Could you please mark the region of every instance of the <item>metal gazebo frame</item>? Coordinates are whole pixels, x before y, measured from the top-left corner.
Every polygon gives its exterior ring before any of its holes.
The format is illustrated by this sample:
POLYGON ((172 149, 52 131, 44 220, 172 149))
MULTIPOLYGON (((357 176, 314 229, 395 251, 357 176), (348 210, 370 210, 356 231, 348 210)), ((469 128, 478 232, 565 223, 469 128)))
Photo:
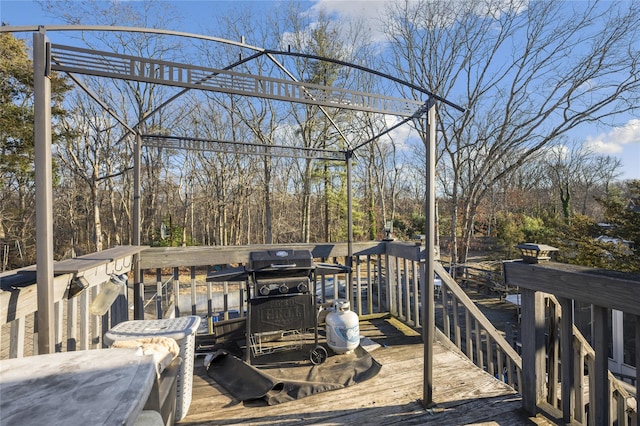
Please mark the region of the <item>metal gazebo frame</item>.
MULTIPOLYGON (((410 83, 372 69, 350 63, 308 54, 270 50, 227 39, 167 30, 129 27, 56 25, 46 26, 1 27, 0 32, 33 32, 34 102, 34 130, 36 189, 36 259, 37 263, 38 343, 39 353, 54 352, 53 283, 53 225, 51 123, 51 87, 49 77, 51 71, 64 72, 117 120, 136 140, 134 153, 133 244, 140 246, 140 158, 142 146, 169 146, 187 149, 216 150, 253 146, 251 154, 270 155, 275 153, 260 152, 259 144, 250 144, 233 141, 215 141, 174 136, 140 134, 137 130, 142 121, 131 127, 76 78, 73 74, 84 74, 183 87, 181 91, 162 103, 145 118, 151 116, 190 89, 205 90, 317 105, 342 137, 348 148, 344 150, 310 149, 276 146, 270 146, 284 156, 345 161, 347 170, 348 202, 348 257, 352 258, 353 227, 351 214, 352 204, 351 160, 356 150, 411 120, 427 115, 425 229, 426 240, 425 273, 422 282, 423 306, 432 306, 434 297, 435 205, 435 101, 444 103, 460 111, 464 109, 447 100, 410 83), (105 31, 134 32, 185 37, 216 42, 251 50, 256 53, 221 69, 216 69, 53 44, 48 41, 46 31, 105 31), (299 82, 277 59, 275 55, 297 56, 338 64, 376 75, 417 91, 427 96, 426 102, 299 82), (395 125, 354 148, 326 112, 323 107, 341 108, 406 117, 395 125), (264 54, 291 80, 240 73, 230 70, 264 54), (296 151, 296 155, 287 155, 284 149, 296 151)), ((432 405, 432 383, 433 337, 435 322, 433 310, 423 309, 423 335, 425 350, 424 391, 423 404, 432 405)), ((137 255, 134 267, 134 317, 141 312, 141 277, 137 255)))

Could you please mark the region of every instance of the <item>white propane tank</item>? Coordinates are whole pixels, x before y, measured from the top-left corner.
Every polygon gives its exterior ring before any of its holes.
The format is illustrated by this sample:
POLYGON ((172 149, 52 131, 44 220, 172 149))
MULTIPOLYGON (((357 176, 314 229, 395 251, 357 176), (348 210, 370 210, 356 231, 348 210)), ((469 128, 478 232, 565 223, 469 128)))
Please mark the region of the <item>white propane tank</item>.
POLYGON ((358 347, 360 343, 359 328, 359 320, 357 314, 350 310, 350 304, 348 300, 342 299, 336 299, 330 312, 326 317, 325 321, 326 325, 326 332, 327 344, 335 353, 340 354, 349 353, 358 347))

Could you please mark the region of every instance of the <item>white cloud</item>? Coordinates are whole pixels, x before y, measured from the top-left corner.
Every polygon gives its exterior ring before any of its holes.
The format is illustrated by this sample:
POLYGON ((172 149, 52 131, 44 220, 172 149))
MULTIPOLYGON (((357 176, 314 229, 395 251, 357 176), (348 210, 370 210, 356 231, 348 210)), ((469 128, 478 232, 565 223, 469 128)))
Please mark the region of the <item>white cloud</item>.
POLYGON ((382 25, 382 19, 389 0, 353 0, 349 1, 339 0, 317 0, 314 5, 310 10, 316 12, 322 10, 329 14, 334 15, 347 20, 362 20, 370 33, 370 41, 377 42, 385 40, 385 37, 382 25))
MULTIPOLYGON (((388 135, 382 136, 381 141, 388 141, 391 137, 395 142, 398 149, 407 149, 410 144, 416 140, 419 140, 419 135, 409 123, 406 123, 393 130, 388 135)), ((387 128, 397 124, 400 118, 393 116, 387 116, 384 117, 387 128)))
MULTIPOLYGON (((315 0, 315 4, 310 8, 310 12, 317 12, 321 10, 344 19, 362 20, 370 32, 372 42, 381 42, 386 40, 384 21, 390 7, 394 9, 406 7, 413 8, 422 6, 419 2, 410 3, 405 7, 405 0, 315 0)), ((502 0, 491 4, 491 9, 481 2, 475 5, 475 13, 480 16, 486 16, 497 20, 505 12, 520 14, 528 8, 529 0, 514 1, 510 0, 502 0)), ((441 13, 447 10, 452 14, 448 17, 440 16, 440 25, 449 26, 455 18, 455 11, 450 4, 449 8, 440 11, 441 13)))
POLYGON ((640 144, 640 119, 632 119, 623 126, 613 128, 609 131, 595 136, 588 136, 586 140, 586 145, 591 148, 594 152, 607 155, 617 154, 621 153, 626 145, 633 144, 640 144))

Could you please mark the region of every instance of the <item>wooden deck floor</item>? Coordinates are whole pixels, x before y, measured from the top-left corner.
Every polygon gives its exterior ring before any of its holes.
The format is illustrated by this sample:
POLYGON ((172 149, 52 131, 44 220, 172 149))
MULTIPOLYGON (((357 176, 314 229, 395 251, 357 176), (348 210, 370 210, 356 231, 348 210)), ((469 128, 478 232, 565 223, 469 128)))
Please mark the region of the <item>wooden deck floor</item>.
POLYGON ((367 381, 350 387, 314 395, 298 400, 273 406, 249 406, 233 398, 220 386, 206 375, 201 357, 197 359, 194 373, 193 398, 188 415, 178 425, 269 425, 296 424, 349 425, 353 424, 368 425, 416 424, 423 425, 467 425, 476 424, 499 425, 525 425, 537 423, 523 413, 521 397, 511 388, 474 366, 470 361, 438 344, 434 348, 434 386, 433 393, 436 406, 431 409, 425 409, 421 406, 423 375, 423 346, 418 334, 392 319, 377 319, 361 323, 361 335, 368 337, 383 346, 371 352, 373 357, 383 365, 379 374, 367 381))

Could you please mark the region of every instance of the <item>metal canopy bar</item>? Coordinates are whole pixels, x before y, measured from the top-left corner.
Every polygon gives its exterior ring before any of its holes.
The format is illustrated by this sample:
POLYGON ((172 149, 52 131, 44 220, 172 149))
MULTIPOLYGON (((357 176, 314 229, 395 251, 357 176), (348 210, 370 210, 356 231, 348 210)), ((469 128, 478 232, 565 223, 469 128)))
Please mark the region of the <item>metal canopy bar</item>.
POLYGON ((250 155, 267 155, 277 157, 313 159, 337 161, 346 161, 346 152, 314 148, 308 148, 291 146, 273 145, 232 141, 214 140, 198 138, 143 134, 142 136, 142 145, 148 147, 156 147, 160 148, 205 151, 250 155))
POLYGON ((335 59, 311 54, 287 51, 264 50, 264 53, 271 57, 274 55, 282 55, 291 56, 314 59, 328 62, 353 68, 388 79, 402 85, 418 91, 427 95, 431 98, 442 102, 456 109, 461 112, 465 112, 464 108, 446 99, 432 93, 420 87, 408 82, 399 79, 393 76, 376 70, 352 63, 335 59))
POLYGON ((391 127, 385 130, 371 138, 363 142, 358 145, 353 149, 354 151, 376 140, 408 122, 413 119, 419 118, 423 115, 428 111, 428 105, 430 104, 430 100, 419 109, 415 112, 413 116, 405 118, 391 127))
POLYGON ((237 72, 165 61, 60 45, 51 44, 52 69, 58 71, 107 77, 205 90, 315 105, 402 116, 411 116, 422 103, 418 101, 344 89, 237 72))

